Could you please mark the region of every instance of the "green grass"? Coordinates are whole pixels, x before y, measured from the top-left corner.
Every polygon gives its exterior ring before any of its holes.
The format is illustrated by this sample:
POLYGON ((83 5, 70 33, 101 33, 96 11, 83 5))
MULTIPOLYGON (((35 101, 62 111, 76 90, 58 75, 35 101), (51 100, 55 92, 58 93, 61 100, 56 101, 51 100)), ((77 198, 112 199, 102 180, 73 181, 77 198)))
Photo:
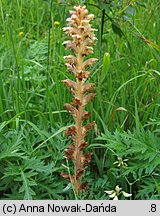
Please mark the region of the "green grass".
MULTIPOLYGON (((69 15, 69 10, 73 8, 73 1, 25 0, 0 0, 0 132, 0 143, 1 147, 0 154, 0 199, 76 199, 68 182, 59 176, 60 172, 65 169, 63 164, 67 165, 63 151, 70 142, 62 132, 66 125, 72 124, 72 118, 66 111, 63 104, 71 101, 71 95, 60 80, 73 76, 66 72, 63 56, 69 53, 62 44, 66 37, 61 29, 66 25, 66 19, 69 15), (59 21, 60 25, 54 25, 55 21, 59 21)), ((159 32, 160 20, 159 15, 160 5, 158 0, 135 2, 132 7, 125 10, 125 1, 112 1, 113 5, 106 5, 100 1, 91 1, 85 1, 90 13, 96 15, 92 25, 98 30, 96 34, 98 40, 94 48, 94 56, 100 60, 91 70, 92 74, 89 82, 96 82, 96 96, 93 102, 89 103, 88 110, 91 114, 91 119, 96 121, 97 133, 92 132, 89 136, 90 150, 94 152, 93 160, 86 173, 90 192, 83 193, 81 199, 109 199, 103 190, 112 189, 118 184, 122 184, 125 191, 132 192, 136 190, 138 194, 133 194, 133 199, 160 199, 160 190, 159 177, 154 177, 153 172, 160 176, 159 169, 155 168, 152 173, 147 173, 143 170, 127 173, 124 177, 114 164, 118 149, 110 149, 109 145, 114 143, 116 139, 116 128, 121 136, 129 131, 138 139, 137 133, 144 135, 147 130, 154 134, 156 141, 159 137, 160 107, 160 58, 159 43, 160 39, 159 32), (97 136, 105 133, 107 137, 111 137, 111 141, 107 139, 95 147, 97 136), (104 56, 106 52, 110 53, 110 64, 104 65, 104 56), (105 17, 102 36, 102 12, 104 8, 110 19, 105 17), (116 30, 112 28, 113 21, 121 27, 116 30), (154 193, 150 191, 146 195, 149 185, 153 185, 154 193), (147 43, 141 38, 145 38, 154 43, 147 43), (128 181, 137 183, 129 186, 128 181), (141 177, 147 175, 147 179, 141 177), (108 7, 112 7, 112 12, 108 7)), ((134 152, 130 152, 128 157, 133 159, 133 163, 138 164, 140 159, 135 159, 134 152)), ((131 159, 130 169, 133 164, 131 159)), ((156 166, 160 168, 160 163, 156 166)))

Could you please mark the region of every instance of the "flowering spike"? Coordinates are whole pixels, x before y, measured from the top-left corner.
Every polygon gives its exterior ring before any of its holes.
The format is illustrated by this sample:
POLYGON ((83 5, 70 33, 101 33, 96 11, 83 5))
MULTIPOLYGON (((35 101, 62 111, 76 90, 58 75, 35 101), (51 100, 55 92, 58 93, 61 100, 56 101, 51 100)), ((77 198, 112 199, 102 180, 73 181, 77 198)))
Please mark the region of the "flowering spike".
MULTIPOLYGON (((73 144, 69 145, 68 149, 65 150, 65 152, 67 159, 72 159, 74 166, 74 175, 69 179, 73 185, 76 194, 78 194, 84 189, 88 189, 88 182, 82 183, 82 177, 85 171, 85 168, 91 160, 92 153, 87 153, 83 154, 84 149, 88 146, 88 142, 85 141, 85 137, 87 136, 89 130, 91 130, 95 122, 90 123, 84 126, 83 127, 83 122, 89 118, 90 114, 89 112, 85 111, 85 107, 88 103, 91 100, 95 97, 95 93, 86 94, 93 90, 94 83, 85 83, 90 76, 90 72, 87 71, 89 67, 94 65, 97 60, 96 58, 89 58, 85 59, 86 56, 93 53, 93 46, 95 42, 96 38, 94 33, 95 29, 91 27, 90 21, 94 18, 94 14, 88 14, 88 11, 85 6, 74 6, 74 9, 70 11, 71 17, 67 18, 68 26, 63 28, 64 32, 72 39, 66 41, 63 43, 66 47, 66 49, 73 49, 73 55, 69 55, 64 57, 66 64, 68 72, 73 72, 75 79, 75 81, 68 79, 61 81, 66 84, 66 87, 69 87, 73 96, 71 104, 65 104, 67 110, 71 113, 74 118, 75 126, 69 126, 67 130, 64 131, 67 136, 72 136, 73 144)), ((68 178, 67 174, 62 173, 63 178, 68 178)))

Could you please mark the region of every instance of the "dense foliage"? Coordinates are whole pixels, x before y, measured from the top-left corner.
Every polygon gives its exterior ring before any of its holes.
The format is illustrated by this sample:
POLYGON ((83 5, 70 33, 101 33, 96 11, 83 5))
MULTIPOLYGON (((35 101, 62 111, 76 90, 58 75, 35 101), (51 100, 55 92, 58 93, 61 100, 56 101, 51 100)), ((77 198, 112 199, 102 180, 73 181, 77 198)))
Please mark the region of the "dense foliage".
MULTIPOLYGON (((132 196, 128 198, 120 194, 119 199, 160 199, 160 83, 160 28, 160 20, 159 16, 160 4, 158 0, 131 1, 115 0, 80 1, 86 5, 90 13, 94 14, 95 18, 92 22, 93 27, 97 29, 96 35, 98 39, 92 56, 99 59, 91 70, 90 83, 96 83, 95 88, 96 96, 93 102, 89 102, 87 109, 91 114, 88 122, 95 120, 94 131, 89 133, 87 151, 94 153, 89 166, 86 171, 84 178, 88 183, 88 189, 79 195, 78 199, 111 199, 105 191, 115 190, 117 185, 132 196)), ((71 75, 66 70, 64 56, 69 55, 62 44, 67 38, 62 29, 66 24, 68 13, 78 1, 52 0, 0 0, 0 140, 0 199, 76 199, 71 183, 60 176, 61 171, 72 172, 72 166, 65 156, 64 152, 71 140, 63 133, 67 125, 71 125, 73 121, 63 105, 71 100, 72 96, 60 80, 70 79, 71 75)))

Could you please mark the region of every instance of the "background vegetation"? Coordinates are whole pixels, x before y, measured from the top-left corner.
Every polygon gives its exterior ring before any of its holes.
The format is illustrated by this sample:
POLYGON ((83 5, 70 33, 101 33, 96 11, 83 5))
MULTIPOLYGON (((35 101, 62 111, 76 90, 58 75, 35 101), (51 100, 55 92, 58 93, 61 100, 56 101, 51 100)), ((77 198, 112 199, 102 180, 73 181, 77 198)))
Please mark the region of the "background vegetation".
MULTIPOLYGON (((90 133, 88 140, 90 144, 87 150, 94 153, 91 163, 84 177, 89 183, 89 189, 82 194, 78 199, 110 199, 104 190, 114 190, 117 184, 125 191, 132 194, 131 199, 160 199, 160 91, 160 20, 159 16, 160 4, 158 0, 145 0, 141 1, 131 0, 114 0, 98 1, 86 0, 85 3, 90 13, 96 15, 92 26, 97 29, 96 35, 98 40, 94 48, 94 54, 99 60, 92 70, 91 82, 96 82, 96 99, 88 104, 88 110, 91 114, 91 120, 96 120, 96 126, 94 132, 90 133), (106 51, 110 54, 110 59, 105 56, 106 51)), ((71 75, 66 72, 63 56, 67 53, 62 44, 66 37, 61 28, 66 26, 66 19, 69 15, 69 11, 79 1, 51 0, 0 0, 0 199, 75 199, 71 184, 60 176, 61 171, 66 171, 72 169, 69 162, 65 159, 63 150, 67 147, 69 142, 63 132, 67 125, 72 124, 72 118, 66 111, 63 104, 72 100, 69 92, 60 81, 71 75)), ((125 199, 125 197, 119 195, 119 199, 125 199)))

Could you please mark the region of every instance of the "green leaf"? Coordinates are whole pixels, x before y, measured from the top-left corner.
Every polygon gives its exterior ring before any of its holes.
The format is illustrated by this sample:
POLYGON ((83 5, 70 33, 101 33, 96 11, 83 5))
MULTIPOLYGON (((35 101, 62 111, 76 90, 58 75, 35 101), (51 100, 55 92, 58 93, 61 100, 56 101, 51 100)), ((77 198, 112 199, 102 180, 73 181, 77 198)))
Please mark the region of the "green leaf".
POLYGON ((131 6, 129 6, 128 8, 127 6, 126 13, 132 15, 130 16, 135 16, 136 15, 136 11, 135 8, 134 8, 131 6))
POLYGON ((99 1, 99 6, 101 9, 102 10, 108 10, 109 8, 109 4, 102 2, 99 1))
POLYGON ((120 25, 114 22, 112 22, 112 26, 113 32, 117 34, 121 37, 123 36, 123 32, 120 27, 120 25))
POLYGON ((63 127, 61 128, 48 138, 37 146, 33 151, 33 152, 37 150, 39 147, 40 149, 42 145, 43 145, 48 141, 60 133, 64 131, 67 127, 63 127))
POLYGON ((141 2, 143 1, 139 2, 141 1, 136 1, 136 4, 142 7, 146 8, 146 2, 141 2))
POLYGON ((22 158, 26 158, 26 156, 24 156, 24 152, 22 152, 21 148, 22 138, 20 133, 18 136, 13 133, 11 133, 12 137, 9 137, 5 142, 3 146, 3 141, 1 145, 0 156, 0 160, 7 158, 11 158, 15 157, 22 158), (6 144, 7 142, 7 146, 6 144))
POLYGON ((103 62, 102 73, 100 77, 100 83, 101 85, 107 75, 108 70, 110 65, 110 54, 108 53, 104 53, 103 62))
POLYGON ((30 186, 34 186, 37 184, 33 181, 31 181, 28 179, 23 171, 21 171, 21 176, 23 181, 23 185, 20 187, 19 192, 20 193, 24 192, 24 200, 32 200, 32 196, 36 194, 35 193, 30 186))
POLYGON ((72 184, 70 182, 63 190, 63 192, 67 192, 68 191, 72 188, 72 184))

